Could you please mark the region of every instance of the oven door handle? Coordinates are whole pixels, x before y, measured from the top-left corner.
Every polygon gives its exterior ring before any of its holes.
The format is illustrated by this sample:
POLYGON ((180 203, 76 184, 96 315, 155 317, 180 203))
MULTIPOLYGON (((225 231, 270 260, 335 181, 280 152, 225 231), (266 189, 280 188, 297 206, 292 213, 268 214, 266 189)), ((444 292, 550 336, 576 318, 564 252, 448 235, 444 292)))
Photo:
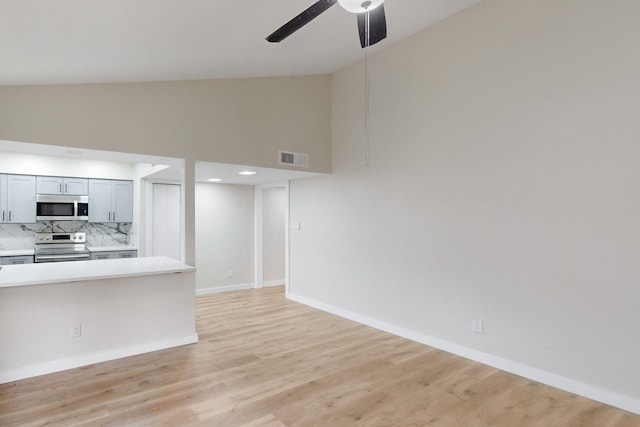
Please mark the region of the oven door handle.
POLYGON ((36 262, 39 260, 46 260, 67 259, 87 259, 91 256, 88 254, 71 254, 67 255, 37 255, 36 258, 36 262))

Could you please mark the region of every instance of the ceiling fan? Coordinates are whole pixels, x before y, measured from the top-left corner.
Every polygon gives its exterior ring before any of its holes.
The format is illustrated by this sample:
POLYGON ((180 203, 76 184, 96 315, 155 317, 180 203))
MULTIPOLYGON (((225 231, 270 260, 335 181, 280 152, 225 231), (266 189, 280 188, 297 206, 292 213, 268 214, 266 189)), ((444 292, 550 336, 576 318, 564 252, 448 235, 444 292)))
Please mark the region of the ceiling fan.
POLYGON ((386 21, 384 9, 383 0, 318 0, 318 1, 278 29, 265 39, 270 42, 280 42, 310 22, 336 3, 339 3, 343 8, 349 12, 357 14, 357 19, 360 41, 362 48, 375 44, 387 37, 386 21))

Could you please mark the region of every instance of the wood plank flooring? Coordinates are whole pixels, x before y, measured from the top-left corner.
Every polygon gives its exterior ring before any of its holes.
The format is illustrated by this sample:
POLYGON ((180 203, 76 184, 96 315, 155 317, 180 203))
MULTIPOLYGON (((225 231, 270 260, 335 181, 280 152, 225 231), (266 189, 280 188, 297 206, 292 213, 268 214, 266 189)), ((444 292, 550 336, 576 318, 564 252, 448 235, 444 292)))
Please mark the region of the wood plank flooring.
POLYGON ((639 416, 582 398, 303 306, 285 299, 281 287, 201 297, 197 298, 197 330, 201 338, 198 344, 127 358, 6 384, 0 386, 0 426, 231 426, 254 427, 313 426, 480 426, 531 427, 566 426, 623 427, 640 426, 639 416))

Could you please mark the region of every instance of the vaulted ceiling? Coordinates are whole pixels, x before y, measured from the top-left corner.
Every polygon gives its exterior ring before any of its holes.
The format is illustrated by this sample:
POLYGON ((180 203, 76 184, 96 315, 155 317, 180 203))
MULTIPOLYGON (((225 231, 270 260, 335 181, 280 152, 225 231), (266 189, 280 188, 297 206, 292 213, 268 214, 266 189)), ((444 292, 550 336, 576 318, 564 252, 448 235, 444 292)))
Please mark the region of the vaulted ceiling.
MULTIPOLYGON (((289 38, 278 44, 267 43, 264 38, 317 0, 0 0, 0 85, 149 81, 277 76, 331 73, 362 59, 364 54, 359 45, 356 18, 337 4, 289 38)), ((388 31, 388 38, 370 49, 372 54, 477 2, 480 0, 385 0, 388 31)))

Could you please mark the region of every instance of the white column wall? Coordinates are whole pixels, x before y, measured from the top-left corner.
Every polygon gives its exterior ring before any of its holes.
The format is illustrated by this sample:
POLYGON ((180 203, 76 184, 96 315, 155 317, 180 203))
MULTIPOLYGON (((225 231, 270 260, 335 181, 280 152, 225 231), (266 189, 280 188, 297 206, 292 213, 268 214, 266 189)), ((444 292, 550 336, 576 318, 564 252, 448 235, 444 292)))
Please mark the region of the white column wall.
POLYGON ((248 288, 253 287, 253 202, 254 192, 253 186, 195 183, 195 197, 196 261, 196 291, 200 294, 248 288))

